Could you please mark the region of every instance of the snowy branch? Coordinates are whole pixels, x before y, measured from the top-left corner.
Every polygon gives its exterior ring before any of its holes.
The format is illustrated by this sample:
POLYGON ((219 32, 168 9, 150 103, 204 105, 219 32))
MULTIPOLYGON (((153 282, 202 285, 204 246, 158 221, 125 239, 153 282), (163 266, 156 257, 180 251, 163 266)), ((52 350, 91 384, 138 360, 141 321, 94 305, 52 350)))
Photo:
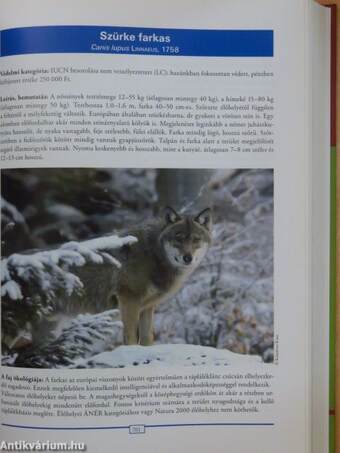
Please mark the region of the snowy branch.
POLYGON ((137 239, 131 236, 121 237, 113 235, 80 242, 69 242, 54 250, 39 251, 31 254, 13 254, 1 261, 1 273, 2 319, 3 323, 2 342, 8 352, 28 345, 36 326, 60 305, 60 301, 70 296, 74 293, 80 293, 83 287, 83 283, 77 273, 77 268, 90 264, 110 266, 117 269, 122 265, 112 254, 113 251, 129 244, 135 243, 137 239))
POLYGON ((15 206, 8 202, 2 197, 0 197, 0 207, 3 219, 3 220, 7 219, 8 222, 13 221, 11 222, 20 223, 25 223, 25 220, 23 216, 17 209, 15 206))
POLYGON ((16 366, 25 367, 44 368, 72 366, 77 360, 90 359, 94 355, 108 349, 113 345, 122 343, 123 331, 119 310, 113 309, 95 315, 87 314, 81 314, 73 319, 66 319, 60 335, 48 342, 48 341, 39 346, 30 347, 23 353, 18 356, 16 353, 7 355, 6 360, 16 366))
POLYGON ((134 243, 138 240, 132 236, 120 237, 114 235, 81 242, 72 241, 63 245, 58 249, 38 252, 31 254, 14 254, 7 258, 2 260, 1 265, 1 281, 2 285, 1 292, 2 297, 7 296, 13 300, 23 299, 23 294, 20 282, 32 283, 33 279, 36 286, 48 297, 53 298, 57 289, 64 289, 67 295, 71 295, 75 291, 80 290, 83 286, 81 280, 68 269, 75 267, 83 266, 87 263, 102 264, 110 264, 119 268, 121 265, 119 261, 111 255, 108 251, 120 248, 125 245, 134 243))

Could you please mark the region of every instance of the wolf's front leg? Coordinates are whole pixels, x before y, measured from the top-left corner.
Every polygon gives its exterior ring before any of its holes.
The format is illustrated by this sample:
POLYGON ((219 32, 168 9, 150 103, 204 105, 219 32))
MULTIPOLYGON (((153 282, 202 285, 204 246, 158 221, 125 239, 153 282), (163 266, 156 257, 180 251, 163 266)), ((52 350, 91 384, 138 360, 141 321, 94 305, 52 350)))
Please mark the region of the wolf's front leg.
POLYGON ((142 311, 140 315, 139 326, 139 336, 140 344, 146 346, 152 345, 153 343, 153 316, 154 308, 152 307, 146 309, 142 311))
POLYGON ((133 345, 138 344, 138 331, 139 311, 136 305, 128 302, 124 303, 120 300, 120 306, 121 316, 123 324, 124 340, 124 345, 133 345))

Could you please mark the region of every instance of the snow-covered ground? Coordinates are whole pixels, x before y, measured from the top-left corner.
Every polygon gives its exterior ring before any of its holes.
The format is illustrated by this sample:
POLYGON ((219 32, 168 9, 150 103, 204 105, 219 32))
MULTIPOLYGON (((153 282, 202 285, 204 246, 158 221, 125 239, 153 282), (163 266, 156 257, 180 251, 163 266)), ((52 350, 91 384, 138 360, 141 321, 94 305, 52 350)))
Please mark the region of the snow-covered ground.
POLYGON ((71 368, 112 368, 139 367, 160 367, 183 366, 193 367, 194 366, 226 366, 249 365, 263 362, 261 358, 256 356, 247 356, 230 352, 226 350, 220 350, 210 347, 182 344, 161 344, 163 345, 145 346, 121 346, 112 351, 103 352, 87 359, 80 359, 73 364, 71 368))

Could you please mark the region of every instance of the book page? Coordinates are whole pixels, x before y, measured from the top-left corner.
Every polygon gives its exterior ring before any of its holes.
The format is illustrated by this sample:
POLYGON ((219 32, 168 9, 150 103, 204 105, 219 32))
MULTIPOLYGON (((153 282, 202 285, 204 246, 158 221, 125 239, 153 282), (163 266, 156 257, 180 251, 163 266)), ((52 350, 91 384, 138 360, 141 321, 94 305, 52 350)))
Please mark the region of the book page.
MULTIPOLYGON (((118 451, 204 452, 309 452, 311 448, 311 259, 312 85, 311 11, 309 1, 268 0, 171 2, 98 1, 26 1, 2 2, 0 75, 2 208, 2 439, 10 445, 16 441, 52 450, 55 442, 62 442, 65 450, 118 451)), ((320 27, 315 30, 315 41, 328 29, 328 11, 314 7, 320 27)), ((317 441, 327 446, 325 424, 317 441)), ((321 123, 318 137, 324 136, 328 125, 321 123)), ((329 113, 327 102, 320 109, 320 115, 329 113)), ((324 295, 320 276, 319 294, 324 295)))

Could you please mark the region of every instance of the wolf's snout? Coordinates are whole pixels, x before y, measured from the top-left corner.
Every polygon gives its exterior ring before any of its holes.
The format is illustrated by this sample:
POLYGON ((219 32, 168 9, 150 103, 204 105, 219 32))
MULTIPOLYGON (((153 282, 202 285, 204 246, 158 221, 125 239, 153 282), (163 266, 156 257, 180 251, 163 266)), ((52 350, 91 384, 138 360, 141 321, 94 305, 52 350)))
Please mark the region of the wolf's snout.
POLYGON ((186 264, 190 264, 192 261, 192 256, 191 254, 187 254, 183 256, 183 260, 185 263, 186 264))

